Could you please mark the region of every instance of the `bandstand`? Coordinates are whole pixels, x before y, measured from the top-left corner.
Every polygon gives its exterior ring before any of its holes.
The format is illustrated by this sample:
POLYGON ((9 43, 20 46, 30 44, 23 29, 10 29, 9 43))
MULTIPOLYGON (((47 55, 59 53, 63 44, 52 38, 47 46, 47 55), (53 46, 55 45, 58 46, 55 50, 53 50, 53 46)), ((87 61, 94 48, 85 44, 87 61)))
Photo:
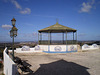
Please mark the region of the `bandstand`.
POLYGON ((55 22, 57 23, 49 27, 39 30, 38 31, 38 45, 39 43, 38 48, 40 49, 44 52, 49 53, 66 53, 73 52, 77 52, 77 30, 72 28, 67 27, 62 25, 57 22, 55 22), (62 33, 62 41, 56 41, 56 42, 52 40, 52 33, 62 33), (73 39, 71 40, 67 40, 67 34, 70 33, 73 35, 73 39), (45 32, 46 33, 49 35, 45 37, 48 37, 48 40, 43 40, 42 36, 45 32), (64 36, 65 34, 65 38, 64 36))

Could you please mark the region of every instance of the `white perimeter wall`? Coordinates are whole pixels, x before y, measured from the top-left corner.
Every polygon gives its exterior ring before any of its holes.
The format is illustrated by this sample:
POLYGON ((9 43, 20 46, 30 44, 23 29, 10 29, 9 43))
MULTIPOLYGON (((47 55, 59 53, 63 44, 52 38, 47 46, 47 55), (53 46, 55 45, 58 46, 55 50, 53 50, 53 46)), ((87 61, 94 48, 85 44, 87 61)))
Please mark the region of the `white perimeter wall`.
POLYGON ((22 48, 16 48, 15 52, 18 53, 27 53, 38 52, 42 52, 42 50, 41 49, 37 50, 34 49, 36 48, 30 48, 30 50, 23 51, 22 48))
POLYGON ((82 46, 82 50, 92 50, 99 49, 99 46, 97 44, 89 45, 85 44, 82 46))
POLYGON ((20 75, 18 73, 17 66, 8 55, 7 52, 6 54, 7 49, 6 47, 3 53, 4 57, 4 74, 7 75, 20 75))
POLYGON ((75 50, 79 49, 77 47, 77 45, 66 45, 68 46, 64 45, 49 45, 49 48, 48 47, 48 45, 39 45, 40 49, 43 51, 49 51, 47 50, 50 49, 50 51, 55 51, 55 47, 61 48, 61 51, 66 51, 66 48, 69 52, 70 50, 71 52, 72 46, 74 50, 75 50))
POLYGON ((64 45, 38 45, 33 48, 26 49, 24 50, 21 48, 16 48, 15 52, 18 53, 27 53, 38 52, 49 51, 53 52, 58 51, 63 51, 61 52, 67 51, 71 51, 78 50, 78 49, 77 45, 66 45, 68 46, 64 45))

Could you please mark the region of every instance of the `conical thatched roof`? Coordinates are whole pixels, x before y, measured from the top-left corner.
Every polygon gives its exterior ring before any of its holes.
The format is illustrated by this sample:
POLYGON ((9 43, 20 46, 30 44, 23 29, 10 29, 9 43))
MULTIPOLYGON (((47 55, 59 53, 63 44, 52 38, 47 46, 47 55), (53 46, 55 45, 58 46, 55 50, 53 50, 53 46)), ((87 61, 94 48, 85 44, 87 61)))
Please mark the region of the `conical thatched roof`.
POLYGON ((48 31, 56 33, 59 32, 67 32, 65 31, 70 32, 76 32, 77 30, 71 28, 61 25, 57 22, 57 23, 53 25, 43 29, 37 31, 42 32, 48 32, 48 31))

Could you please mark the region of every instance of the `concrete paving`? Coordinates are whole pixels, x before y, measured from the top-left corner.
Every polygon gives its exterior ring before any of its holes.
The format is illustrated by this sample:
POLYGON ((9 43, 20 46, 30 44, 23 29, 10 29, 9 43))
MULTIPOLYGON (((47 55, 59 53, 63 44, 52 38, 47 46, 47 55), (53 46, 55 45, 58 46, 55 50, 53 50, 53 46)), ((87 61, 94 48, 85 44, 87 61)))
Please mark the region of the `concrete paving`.
POLYGON ((61 54, 55 53, 57 54, 51 53, 53 54, 41 53, 25 53, 27 54, 23 53, 15 53, 15 56, 17 56, 23 60, 26 60, 27 63, 31 64, 31 65, 30 69, 35 72, 27 74, 28 75, 100 75, 100 50, 90 50, 92 51, 88 50, 90 51, 79 52, 73 53, 61 53, 63 54, 59 53, 61 54))

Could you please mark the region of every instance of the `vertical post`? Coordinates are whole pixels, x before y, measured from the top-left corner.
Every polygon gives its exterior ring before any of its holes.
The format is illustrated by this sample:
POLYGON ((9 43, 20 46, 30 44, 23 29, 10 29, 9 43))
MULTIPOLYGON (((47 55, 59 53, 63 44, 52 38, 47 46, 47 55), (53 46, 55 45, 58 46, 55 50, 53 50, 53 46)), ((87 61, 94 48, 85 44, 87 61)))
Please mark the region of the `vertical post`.
POLYGON ((41 45, 41 31, 39 34, 40 38, 39 36, 40 42, 39 42, 41 45))
POLYGON ((66 46, 67 44, 67 30, 66 32, 66 46))
POLYGON ((62 36, 63 40, 63 45, 64 43, 64 31, 62 36))
POLYGON ((50 32, 48 32, 48 46, 50 43, 50 32))
POLYGON ((73 43, 71 44, 74 44, 74 31, 73 34, 73 43))
POLYGON ((40 44, 39 39, 39 31, 38 34, 38 44, 40 44))
POLYGON ((14 31, 13 33, 13 40, 12 38, 13 44, 12 49, 13 51, 12 52, 13 62, 14 60, 14 31))
POLYGON ((11 30, 10 31, 10 35, 12 39, 12 58, 14 62, 14 37, 18 36, 17 35, 17 30, 18 30, 15 26, 16 19, 14 18, 10 21, 12 21, 12 26, 13 26, 11 30))
POLYGON ((44 43, 42 40, 42 31, 41 34, 41 43, 45 44, 44 43))
POLYGON ((48 51, 50 51, 50 32, 48 30, 48 51))
POLYGON ((76 32, 76 45, 77 43, 77 30, 76 32))
POLYGON ((42 33, 40 31, 40 44, 42 44, 42 33))
POLYGON ((41 34, 41 42, 42 40, 42 32, 41 34))
POLYGON ((50 33, 50 45, 51 43, 51 31, 50 33))
POLYGON ((66 52, 68 50, 67 45, 67 30, 66 33, 66 52))

